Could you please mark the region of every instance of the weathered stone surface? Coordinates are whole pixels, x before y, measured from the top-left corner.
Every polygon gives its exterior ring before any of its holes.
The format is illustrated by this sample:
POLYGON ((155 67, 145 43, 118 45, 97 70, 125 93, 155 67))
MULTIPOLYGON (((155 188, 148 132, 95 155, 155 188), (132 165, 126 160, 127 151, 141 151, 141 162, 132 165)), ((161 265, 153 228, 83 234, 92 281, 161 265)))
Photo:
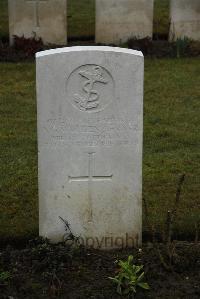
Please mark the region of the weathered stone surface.
POLYGON ((41 38, 45 44, 50 44, 65 45, 67 42, 67 36, 66 21, 67 17, 66 13, 67 7, 66 0, 9 0, 9 23, 10 39, 10 43, 13 44, 13 36, 23 36, 27 38, 34 37, 41 38))
POLYGON ((141 193, 142 189, 142 146, 143 124, 143 56, 141 52, 125 49, 106 47, 73 47, 44 51, 37 54, 37 91, 38 113, 39 194, 40 208, 40 235, 47 237, 54 241, 62 240, 65 233, 64 225, 59 216, 68 221, 75 236, 80 236, 85 245, 109 249, 125 246, 132 246, 141 241, 142 209, 141 193))
POLYGON ((170 40, 175 40, 178 38, 182 38, 187 37, 196 40, 200 40, 200 0, 171 0, 170 11, 170 17, 171 21, 170 30, 170 40))
POLYGON ((96 43, 115 44, 119 44, 125 42, 129 39, 133 37, 140 38, 148 37, 152 37, 153 25, 153 11, 154 1, 152 0, 96 0, 96 43))

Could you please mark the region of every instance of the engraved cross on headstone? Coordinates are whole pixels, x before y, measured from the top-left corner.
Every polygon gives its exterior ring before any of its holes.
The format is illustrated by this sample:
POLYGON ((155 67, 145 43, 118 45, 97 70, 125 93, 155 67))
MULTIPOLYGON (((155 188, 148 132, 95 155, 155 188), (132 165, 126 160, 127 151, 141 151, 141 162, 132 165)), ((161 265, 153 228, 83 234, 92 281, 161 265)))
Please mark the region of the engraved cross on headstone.
POLYGON ((40 2, 48 2, 48 0, 26 0, 26 2, 31 3, 33 3, 35 6, 35 26, 39 28, 40 27, 39 12, 39 8, 40 2))
POLYGON ((92 203, 92 182, 97 181, 111 181, 113 176, 114 175, 102 176, 96 176, 95 173, 95 162, 94 158, 95 152, 89 152, 88 155, 88 176, 76 176, 78 177, 72 176, 68 176, 68 181, 71 182, 75 181, 80 182, 88 182, 88 201, 89 209, 88 218, 88 222, 92 222, 93 218, 92 203))

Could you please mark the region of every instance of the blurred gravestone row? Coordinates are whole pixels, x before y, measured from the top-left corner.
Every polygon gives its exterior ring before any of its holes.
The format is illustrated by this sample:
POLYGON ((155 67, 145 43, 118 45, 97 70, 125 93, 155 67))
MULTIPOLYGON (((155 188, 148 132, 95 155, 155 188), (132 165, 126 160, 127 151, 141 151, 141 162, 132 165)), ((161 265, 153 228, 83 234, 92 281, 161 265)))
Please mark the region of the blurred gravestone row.
MULTIPOLYGON (((9 16, 9 24, 10 44, 12 45, 14 40, 13 36, 29 38, 41 38, 44 44, 67 45, 67 40, 80 39, 85 35, 85 39, 93 38, 98 44, 112 44, 119 45, 132 38, 138 39, 147 37, 152 38, 153 34, 154 8, 154 0, 98 0, 94 1, 56 0, 8 0, 9 16), (75 12, 79 11, 79 17, 74 17, 75 12), (85 22, 88 29, 82 27, 85 22), (70 31, 69 38, 67 38, 67 31, 70 31), (91 14, 84 14, 88 10, 91 14), (83 28, 83 35, 80 33, 83 28)), ((200 40, 200 0, 170 0, 169 31, 169 39, 174 40, 181 38, 189 38, 195 40, 200 40)))

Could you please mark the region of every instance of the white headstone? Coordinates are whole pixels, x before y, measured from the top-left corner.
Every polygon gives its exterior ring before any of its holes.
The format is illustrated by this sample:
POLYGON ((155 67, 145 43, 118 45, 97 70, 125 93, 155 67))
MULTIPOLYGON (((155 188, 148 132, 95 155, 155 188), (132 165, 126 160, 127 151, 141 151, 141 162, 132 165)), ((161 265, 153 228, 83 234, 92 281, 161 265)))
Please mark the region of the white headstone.
POLYGON ((75 236, 79 236, 86 246, 90 246, 109 249, 124 246, 132 246, 141 243, 142 209, 141 193, 142 189, 142 146, 143 124, 143 56, 141 52, 126 49, 107 47, 70 47, 41 52, 37 53, 37 84, 39 169, 40 235, 47 237, 54 241, 61 241, 65 233, 64 225, 59 217, 61 217, 69 223, 75 236))
POLYGON ((200 40, 200 0, 171 0, 170 13, 170 18, 171 22, 170 29, 170 40, 175 40, 178 38, 182 38, 186 37, 190 38, 194 40, 200 40))
POLYGON ((119 44, 125 42, 129 39, 134 37, 139 38, 152 37, 153 25, 153 12, 154 0, 96 0, 96 43, 115 44, 119 44))
POLYGON ((27 38, 35 37, 37 38, 41 38, 45 44, 50 44, 65 45, 67 42, 67 33, 66 22, 67 16, 66 12, 67 8, 66 0, 9 0, 9 23, 10 39, 10 43, 13 44, 13 36, 15 35, 20 37, 23 36, 27 38))

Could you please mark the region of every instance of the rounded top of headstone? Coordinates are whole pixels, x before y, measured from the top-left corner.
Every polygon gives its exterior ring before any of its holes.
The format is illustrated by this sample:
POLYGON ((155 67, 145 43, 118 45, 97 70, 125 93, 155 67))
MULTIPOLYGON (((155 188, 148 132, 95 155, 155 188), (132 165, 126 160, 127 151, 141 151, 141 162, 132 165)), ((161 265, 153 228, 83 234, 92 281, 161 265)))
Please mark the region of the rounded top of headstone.
POLYGON ((72 46, 74 47, 69 47, 59 48, 42 51, 36 53, 36 58, 42 57, 45 56, 58 54, 74 52, 93 51, 110 52, 114 53, 131 54, 131 55, 143 57, 143 55, 141 51, 134 50, 130 49, 117 47, 105 46, 72 46))

